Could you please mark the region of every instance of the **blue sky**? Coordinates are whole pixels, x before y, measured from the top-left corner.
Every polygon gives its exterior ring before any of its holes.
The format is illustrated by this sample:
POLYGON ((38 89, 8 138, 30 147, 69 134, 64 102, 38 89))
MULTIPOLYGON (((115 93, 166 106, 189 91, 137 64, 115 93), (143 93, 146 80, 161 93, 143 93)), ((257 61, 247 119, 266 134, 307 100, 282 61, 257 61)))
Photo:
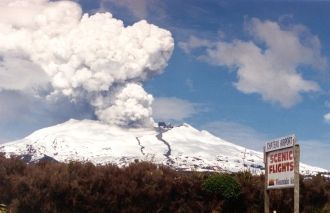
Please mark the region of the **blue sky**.
MULTIPOLYGON (((187 42, 191 36, 215 42, 222 40, 230 42, 234 40, 251 41, 257 43, 245 29, 248 22, 255 17, 261 21, 270 21, 276 23, 284 30, 290 31, 294 26, 305 26, 308 36, 319 38, 320 44, 320 56, 329 62, 330 13, 329 15, 330 2, 301 1, 175 1, 144 1, 143 9, 125 5, 119 5, 114 1, 104 1, 104 8, 110 11, 118 18, 129 24, 144 18, 149 22, 170 30, 174 37, 176 46, 173 55, 165 72, 145 84, 145 88, 156 97, 170 97, 184 100, 192 106, 189 110, 184 110, 187 115, 181 121, 187 122, 201 129, 207 129, 221 137, 235 142, 245 146, 261 150, 264 141, 289 134, 295 133, 302 148, 302 159, 310 163, 330 169, 330 136, 329 131, 330 125, 324 120, 324 115, 329 112, 329 65, 322 69, 315 68, 308 65, 299 64, 297 71, 305 80, 315 81, 320 87, 319 91, 300 92, 301 100, 293 103, 290 107, 283 106, 279 103, 263 99, 260 93, 255 92, 247 94, 236 89, 233 84, 238 81, 237 71, 233 68, 211 64, 199 59, 205 49, 199 48, 188 54, 179 46, 180 42, 187 42)), ((265 43, 257 45, 265 51, 265 43)))
MULTIPOLYGON (((134 1, 124 0, 77 0, 85 12, 92 13, 108 11, 128 25, 144 19, 153 24, 171 31, 175 42, 174 52, 163 74, 154 77, 144 83, 144 89, 155 97, 154 111, 156 119, 177 123, 187 122, 199 129, 206 129, 218 136, 241 145, 261 151, 265 141, 290 134, 296 134, 302 150, 302 161, 317 166, 330 169, 330 118, 325 115, 330 112, 329 72, 330 68, 330 1, 250 1, 190 0, 181 1, 175 0, 138 0, 134 1)), ((54 103, 44 104, 36 110, 37 100, 25 100, 24 108, 17 100, 27 98, 8 92, 0 92, 0 100, 9 103, 0 113, 5 122, 0 124, 0 141, 16 139, 24 136, 39 128, 62 122, 71 117, 81 118, 93 118, 90 107, 82 103, 74 106, 69 100, 61 100, 61 108, 54 107, 54 103), (20 125, 12 120, 19 116, 21 120, 20 125)))

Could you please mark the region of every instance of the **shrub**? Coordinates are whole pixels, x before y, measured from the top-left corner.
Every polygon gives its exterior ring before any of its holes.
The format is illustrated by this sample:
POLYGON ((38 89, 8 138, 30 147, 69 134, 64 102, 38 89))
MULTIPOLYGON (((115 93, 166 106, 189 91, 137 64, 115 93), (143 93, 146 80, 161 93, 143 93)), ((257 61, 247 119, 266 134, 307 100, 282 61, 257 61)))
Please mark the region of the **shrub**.
MULTIPOLYGON (((28 212, 99 212, 224 212, 239 213, 244 212, 248 213, 263 212, 264 175, 256 176, 247 172, 237 173, 231 175, 215 175, 209 172, 194 172, 176 171, 167 167, 144 162, 133 163, 128 166, 119 168, 113 164, 96 166, 87 162, 72 162, 68 164, 51 162, 42 162, 35 164, 26 164, 17 157, 7 159, 0 153, 0 204, 6 204, 10 212, 28 212)), ((315 176, 310 179, 300 179, 300 192, 301 212, 305 213, 314 212, 330 213, 330 179, 322 176, 315 176)), ((271 197, 270 208, 282 212, 292 212, 293 196, 293 189, 271 190, 271 197)))
POLYGON ((206 191, 213 194, 218 194, 222 196, 226 199, 229 200, 233 199, 237 199, 240 194, 240 186, 238 182, 232 177, 228 175, 224 174, 216 174, 208 177, 202 184, 202 188, 206 191))

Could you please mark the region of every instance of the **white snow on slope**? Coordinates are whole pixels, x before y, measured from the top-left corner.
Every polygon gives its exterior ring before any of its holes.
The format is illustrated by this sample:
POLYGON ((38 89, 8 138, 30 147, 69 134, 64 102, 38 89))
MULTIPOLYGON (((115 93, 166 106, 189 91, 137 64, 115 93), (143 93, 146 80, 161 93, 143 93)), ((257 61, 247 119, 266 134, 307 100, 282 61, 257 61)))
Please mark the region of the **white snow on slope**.
MULTIPOLYGON (((182 125, 168 130, 155 128, 151 129, 124 129, 119 127, 106 125, 99 121, 85 120, 80 121, 71 119, 65 123, 39 130, 35 132, 23 139, 0 145, 0 152, 4 152, 7 156, 14 155, 28 155, 32 157, 31 162, 47 156, 61 162, 68 162, 73 160, 82 161, 89 161, 95 164, 101 164, 112 163, 121 166, 127 165, 137 159, 141 161, 150 161, 157 164, 164 164, 179 170, 210 171, 224 171, 233 172, 249 170, 253 173, 258 174, 262 173, 264 168, 263 159, 263 153, 244 148, 223 140, 213 135, 206 131, 200 131, 187 124, 182 125)), ((310 166, 300 163, 300 170, 302 174, 315 174, 318 172, 326 172, 328 171, 317 167, 310 166)))

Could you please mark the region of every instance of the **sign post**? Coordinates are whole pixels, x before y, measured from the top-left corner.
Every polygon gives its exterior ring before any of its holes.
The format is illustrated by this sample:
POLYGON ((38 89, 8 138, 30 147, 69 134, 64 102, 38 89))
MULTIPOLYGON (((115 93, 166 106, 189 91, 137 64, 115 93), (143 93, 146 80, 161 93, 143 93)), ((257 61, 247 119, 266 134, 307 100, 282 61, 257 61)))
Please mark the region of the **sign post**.
POLYGON ((294 213, 299 213, 299 192, 300 194, 299 185, 300 180, 299 175, 299 171, 300 153, 300 148, 298 144, 296 144, 295 147, 295 157, 294 161, 298 163, 295 163, 295 170, 294 177, 295 181, 294 186, 294 213))
POLYGON ((294 188, 294 213, 299 212, 299 163, 300 153, 299 146, 296 142, 296 139, 294 135, 292 135, 285 137, 281 138, 267 142, 264 148, 265 175, 264 205, 264 212, 269 213, 269 190, 273 189, 290 188, 294 188))
POLYGON ((266 149, 264 146, 264 156, 265 172, 265 181, 264 179, 265 184, 263 185, 265 185, 264 190, 264 211, 265 213, 269 213, 269 193, 267 188, 268 180, 268 165, 267 160, 266 149))

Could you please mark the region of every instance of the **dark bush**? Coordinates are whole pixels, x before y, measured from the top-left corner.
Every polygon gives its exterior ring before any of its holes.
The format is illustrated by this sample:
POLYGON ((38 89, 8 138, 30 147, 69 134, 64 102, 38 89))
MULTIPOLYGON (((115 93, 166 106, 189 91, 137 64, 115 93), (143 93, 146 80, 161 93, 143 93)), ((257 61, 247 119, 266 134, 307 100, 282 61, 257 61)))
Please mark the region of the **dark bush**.
MULTIPOLYGON (((264 176, 254 176, 248 172, 238 173, 231 175, 219 174, 214 180, 214 174, 203 172, 188 172, 176 171, 166 167, 144 162, 137 162, 122 168, 112 165, 102 165, 96 166, 90 163, 72 162, 68 164, 51 162, 42 162, 35 164, 26 164, 17 157, 8 159, 0 155, 0 203, 5 205, 13 212, 128 212, 244 212, 248 213, 263 212, 263 192, 264 176)), ((306 180, 302 179, 300 192, 301 212, 330 212, 330 180, 319 175, 306 180)), ((291 212, 293 202, 291 189, 271 191, 271 210, 277 210, 277 212, 291 212)))

